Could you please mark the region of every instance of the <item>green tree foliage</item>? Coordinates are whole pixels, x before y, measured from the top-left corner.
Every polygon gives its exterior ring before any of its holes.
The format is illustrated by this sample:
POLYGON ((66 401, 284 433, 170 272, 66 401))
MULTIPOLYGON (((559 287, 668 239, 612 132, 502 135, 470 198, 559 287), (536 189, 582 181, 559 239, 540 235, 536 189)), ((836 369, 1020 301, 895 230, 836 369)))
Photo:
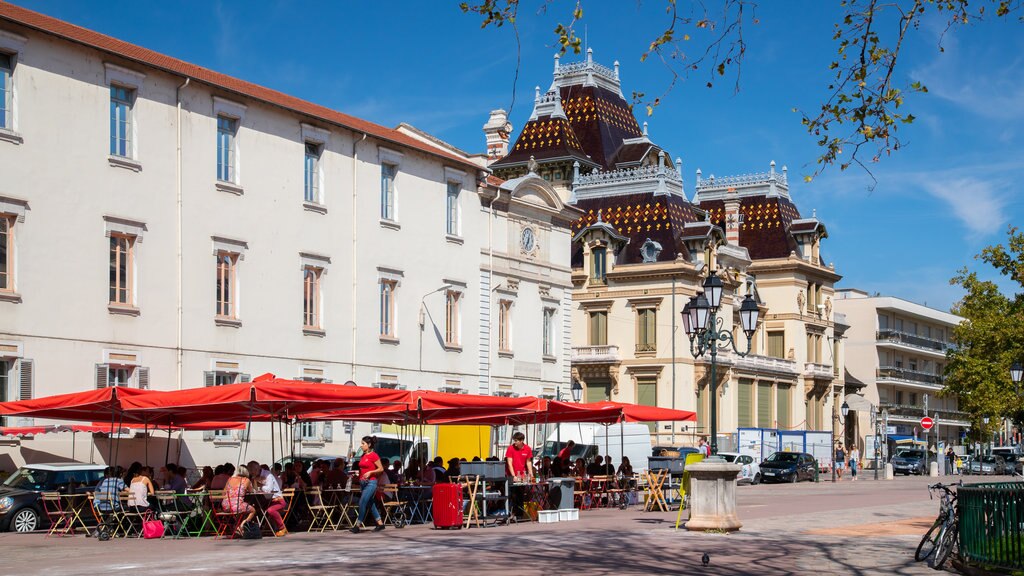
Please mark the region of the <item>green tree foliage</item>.
POLYGON ((954 347, 949 350, 944 393, 958 394, 961 409, 971 414, 972 438, 980 440, 988 439, 1003 417, 1011 418, 1020 425, 1024 423, 1024 399, 1010 379, 1010 367, 1013 362, 1024 360, 1024 233, 1012 226, 1008 231, 1008 244, 987 247, 975 258, 991 266, 1002 275, 1012 280, 1022 290, 1011 297, 1004 295, 994 282, 980 279, 977 273, 964 268, 951 280, 951 284, 961 286, 967 294, 951 310, 966 320, 953 330, 954 347), (982 419, 985 415, 990 417, 989 427, 985 427, 982 419))
MULTIPOLYGON (((841 171, 855 164, 871 174, 870 165, 900 149, 899 128, 916 120, 905 104, 907 96, 927 93, 927 87, 918 82, 908 82, 900 64, 901 51, 926 16, 933 13, 945 20, 947 32, 955 27, 969 25, 989 17, 1002 18, 1021 12, 1024 0, 830 0, 838 4, 840 18, 834 24, 835 57, 826 70, 820 70, 827 96, 815 112, 798 111, 803 125, 820 149, 815 170, 804 178, 809 181, 829 166, 838 165, 841 171)), ((664 66, 668 78, 665 90, 655 96, 633 92, 633 105, 642 104, 649 116, 679 82, 696 76, 709 89, 730 73, 735 79, 734 90, 740 90, 740 73, 748 47, 743 30, 760 24, 754 0, 659 0, 665 4, 664 17, 651 23, 649 44, 638 48, 641 63, 652 57, 664 66)), ((535 11, 561 10, 565 19, 552 30, 560 52, 580 53, 582 42, 574 30, 585 18, 584 0, 476 0, 480 3, 461 2, 461 10, 481 18, 481 27, 515 25, 523 4, 533 4, 535 11)), ((791 10, 786 2, 765 3, 769 10, 791 10)), ((629 9, 633 3, 621 2, 622 9, 629 9)))

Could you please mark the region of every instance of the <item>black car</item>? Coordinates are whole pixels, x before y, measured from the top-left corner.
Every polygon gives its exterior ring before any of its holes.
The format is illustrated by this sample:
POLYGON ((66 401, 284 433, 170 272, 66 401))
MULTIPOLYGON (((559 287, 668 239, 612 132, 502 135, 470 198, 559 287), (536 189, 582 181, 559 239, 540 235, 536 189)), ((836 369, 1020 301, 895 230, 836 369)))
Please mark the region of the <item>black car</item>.
POLYGON ((793 483, 803 480, 814 481, 817 465, 815 458, 810 454, 806 453, 786 452, 776 452, 771 455, 760 464, 761 482, 789 482, 793 483))
POLYGON ((0 531, 30 532, 40 528, 47 523, 45 511, 41 503, 40 494, 44 492, 79 493, 83 494, 92 490, 103 477, 104 465, 67 463, 25 465, 9 476, 0 487, 0 531))
POLYGON ((896 454, 891 460, 894 473, 908 475, 912 474, 919 475, 924 475, 927 471, 927 456, 925 450, 905 450, 896 454))

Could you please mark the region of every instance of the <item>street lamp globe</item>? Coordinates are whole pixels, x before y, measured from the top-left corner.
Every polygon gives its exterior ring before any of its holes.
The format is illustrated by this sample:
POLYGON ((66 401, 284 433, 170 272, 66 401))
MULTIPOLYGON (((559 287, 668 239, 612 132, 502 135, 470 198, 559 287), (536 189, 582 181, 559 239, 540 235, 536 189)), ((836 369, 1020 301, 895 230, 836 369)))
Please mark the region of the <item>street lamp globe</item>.
POLYGON ((1014 362, 1011 367, 1010 372, 1012 381, 1017 385, 1021 384, 1024 379, 1024 365, 1020 362, 1014 362))
POLYGON ((844 402, 841 407, 841 412, 843 416, 844 420, 847 416, 849 411, 849 407, 848 403, 844 401, 844 402))
POLYGON ((698 331, 702 331, 708 329, 708 322, 711 311, 711 307, 704 293, 698 293, 695 301, 692 307, 696 312, 696 319, 695 326, 698 331))
POLYGON ((685 334, 688 336, 694 336, 695 331, 691 322, 690 315, 691 305, 688 301, 684 306, 681 313, 685 334))
POLYGON ((572 397, 575 403, 579 403, 581 400, 583 389, 578 379, 573 379, 570 387, 572 397))
POLYGON ((704 291, 711 309, 718 309, 721 303, 721 299, 723 288, 723 282, 717 275, 715 271, 711 271, 703 284, 704 291))
POLYGON ((988 425, 990 420, 989 416, 984 416, 982 420, 985 425, 988 425))
POLYGON ((698 323, 696 304, 697 300, 696 296, 690 298, 688 304, 687 313, 688 315, 691 334, 695 334, 701 330, 698 323))
POLYGON ((742 328, 749 340, 756 329, 759 312, 758 305, 749 293, 744 299, 741 305, 740 313, 740 317, 742 328))

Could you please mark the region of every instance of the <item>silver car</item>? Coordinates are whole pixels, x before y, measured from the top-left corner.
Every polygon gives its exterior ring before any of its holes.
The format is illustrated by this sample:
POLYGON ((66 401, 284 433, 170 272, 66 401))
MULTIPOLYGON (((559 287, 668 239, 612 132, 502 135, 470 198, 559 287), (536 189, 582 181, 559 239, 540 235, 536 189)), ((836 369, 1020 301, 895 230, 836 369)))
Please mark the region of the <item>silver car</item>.
POLYGON ((741 464, 742 468, 737 478, 737 484, 748 484, 755 485, 761 483, 761 474, 759 464, 750 456, 732 452, 718 452, 718 455, 731 463, 741 464))

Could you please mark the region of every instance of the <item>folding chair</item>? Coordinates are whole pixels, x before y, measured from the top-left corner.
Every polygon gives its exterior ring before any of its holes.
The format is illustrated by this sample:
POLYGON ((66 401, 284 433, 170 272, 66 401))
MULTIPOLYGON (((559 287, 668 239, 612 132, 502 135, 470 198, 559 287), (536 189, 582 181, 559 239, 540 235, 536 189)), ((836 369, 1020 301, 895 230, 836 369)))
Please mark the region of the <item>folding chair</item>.
POLYGON ((354 487, 339 492, 337 508, 339 512, 338 526, 342 529, 350 528, 354 527, 358 513, 358 502, 361 495, 361 491, 357 485, 352 486, 354 487))
POLYGON ((620 479, 616 477, 611 476, 606 488, 606 492, 608 496, 608 507, 616 507, 620 509, 625 510, 628 504, 626 492, 628 486, 629 478, 624 478, 620 479))
POLYGON ((120 509, 116 514, 118 521, 118 527, 122 535, 126 537, 133 536, 142 537, 142 531, 143 513, 136 510, 134 506, 129 506, 130 495, 126 493, 119 494, 120 509))
POLYGON ((165 535, 170 532, 175 539, 180 538, 183 532, 187 538, 186 523, 190 511, 181 509, 179 500, 173 491, 157 491, 156 495, 159 507, 159 519, 163 521, 165 526, 165 535))
POLYGON ((73 513, 69 510, 65 508, 62 496, 56 492, 45 492, 41 493, 42 506, 51 526, 47 533, 47 537, 56 534, 63 536, 74 533, 73 517, 73 513))
POLYGON ((591 502, 590 506, 593 508, 599 508, 606 507, 608 503, 608 486, 613 477, 605 476, 593 476, 590 480, 590 486, 588 491, 591 502))
POLYGON ((242 519, 247 515, 241 512, 232 512, 223 508, 223 502, 226 494, 222 491, 210 492, 210 497, 211 503, 214 508, 214 523, 217 530, 217 537, 222 538, 235 539, 242 519))
POLYGON ((648 489, 644 511, 653 511, 656 506, 663 512, 669 511, 665 500, 664 489, 664 484, 668 476, 668 469, 664 470, 658 470, 653 472, 649 470, 646 472, 648 489))
POLYGON ((288 517, 292 509, 295 495, 295 488, 288 488, 283 490, 282 491, 282 495, 286 503, 286 507, 281 512, 282 521, 287 525, 288 517))
POLYGON ((465 476, 463 485, 464 493, 464 497, 467 502, 468 507, 465 511, 464 518, 465 528, 469 528, 471 523, 475 521, 476 527, 482 527, 481 523, 477 498, 480 481, 480 476, 465 476))
POLYGON ((405 510, 405 503, 399 498, 398 484, 387 484, 380 487, 377 492, 376 498, 384 511, 383 520, 385 524, 389 523, 393 524, 396 528, 403 528, 407 523, 407 516, 405 510))
POLYGON ((93 517, 96 522, 96 534, 98 539, 102 540, 106 540, 112 537, 117 531, 117 519, 114 511, 116 508, 116 502, 110 502, 111 510, 107 511, 101 509, 95 499, 95 494, 91 491, 88 495, 88 503, 93 517))
POLYGON ((334 513, 337 507, 323 502, 322 492, 320 487, 309 487, 306 491, 307 506, 312 516, 309 532, 317 531, 322 532, 329 527, 333 530, 337 530, 338 525, 333 519, 334 513))

